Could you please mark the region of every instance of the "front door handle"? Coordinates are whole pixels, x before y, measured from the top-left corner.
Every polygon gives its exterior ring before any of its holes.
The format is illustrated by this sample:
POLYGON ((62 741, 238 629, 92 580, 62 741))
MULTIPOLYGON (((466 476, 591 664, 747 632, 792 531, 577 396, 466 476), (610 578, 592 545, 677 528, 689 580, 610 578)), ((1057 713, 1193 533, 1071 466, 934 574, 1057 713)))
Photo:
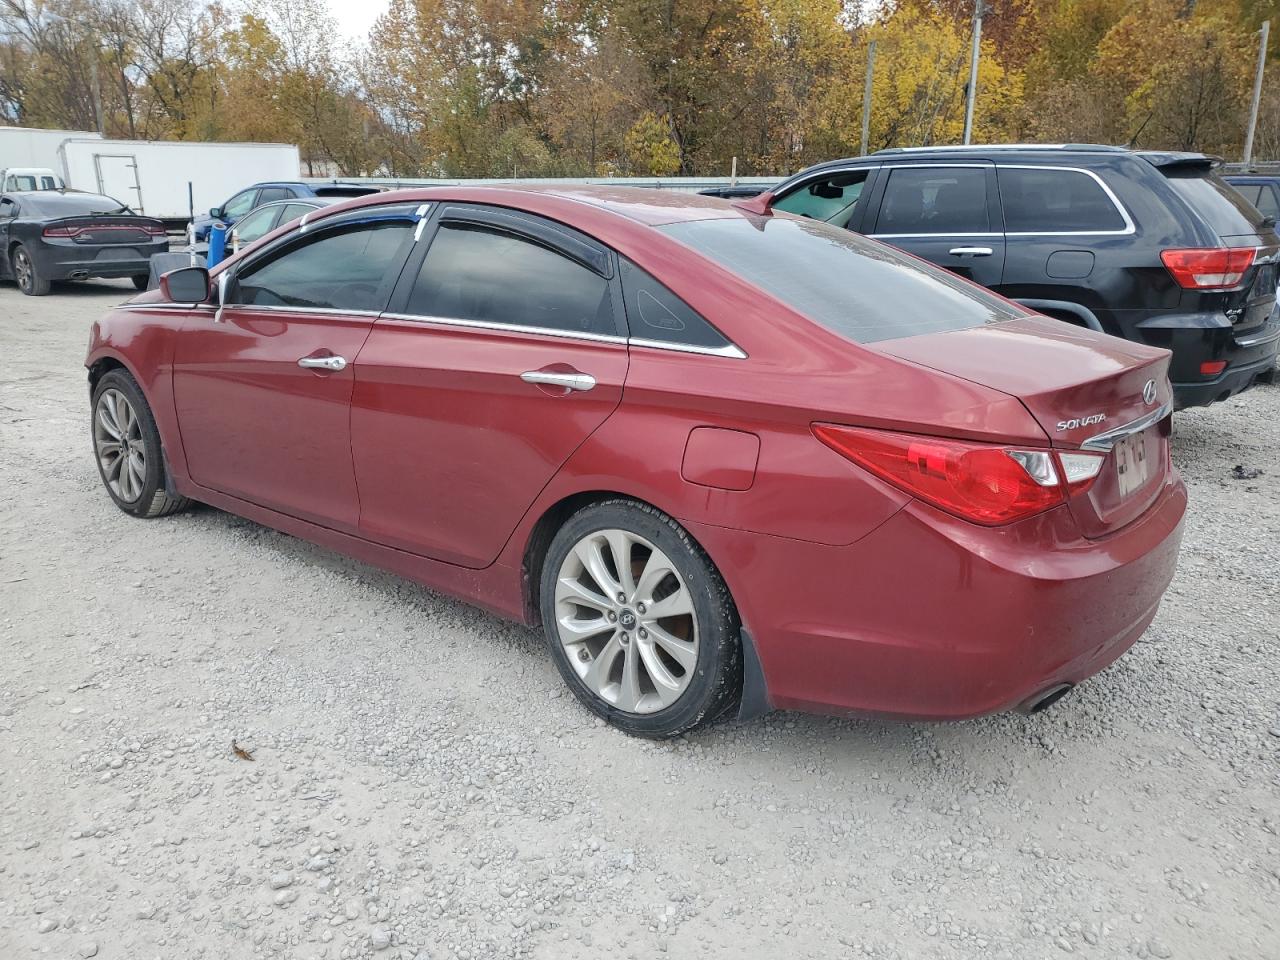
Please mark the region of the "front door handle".
POLYGON ((993 255, 993 249, 989 247, 967 246, 963 246, 949 249, 949 253, 954 256, 960 256, 983 257, 993 255))
POLYGON ((347 365, 347 361, 342 356, 334 356, 312 357, 302 357, 297 361, 298 367, 320 369, 334 371, 342 371, 347 365))
POLYGON ((523 372, 520 377, 524 382, 532 384, 556 386, 565 388, 571 391, 590 391, 596 384, 595 378, 588 374, 580 373, 566 373, 538 370, 523 372))

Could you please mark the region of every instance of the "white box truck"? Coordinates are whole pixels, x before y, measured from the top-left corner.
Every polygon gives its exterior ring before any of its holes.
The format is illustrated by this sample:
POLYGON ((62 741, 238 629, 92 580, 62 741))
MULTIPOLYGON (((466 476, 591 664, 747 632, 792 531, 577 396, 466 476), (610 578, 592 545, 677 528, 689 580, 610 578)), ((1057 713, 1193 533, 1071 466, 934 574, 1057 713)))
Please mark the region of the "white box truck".
POLYGON ((58 150, 62 142, 70 138, 101 140, 101 134, 89 131, 82 131, 0 126, 0 190, 58 189, 63 186, 58 150))
POLYGON ((140 141, 73 138, 64 140, 58 147, 58 168, 69 187, 112 196, 139 213, 164 220, 186 222, 192 210, 206 210, 221 203, 243 187, 265 180, 298 180, 301 174, 298 146, 287 144, 198 142, 192 141, 140 141))

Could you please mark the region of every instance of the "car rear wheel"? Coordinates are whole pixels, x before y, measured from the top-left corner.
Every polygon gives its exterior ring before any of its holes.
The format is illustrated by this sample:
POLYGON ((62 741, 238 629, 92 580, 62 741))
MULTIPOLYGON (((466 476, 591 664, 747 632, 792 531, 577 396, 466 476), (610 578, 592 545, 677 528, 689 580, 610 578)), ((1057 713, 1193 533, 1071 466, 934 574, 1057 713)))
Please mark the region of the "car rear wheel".
POLYGON ((141 390, 128 372, 118 369, 107 372, 97 384, 92 395, 92 435, 96 461, 103 483, 112 499, 121 510, 135 517, 152 518, 170 514, 185 508, 190 503, 186 498, 166 493, 165 465, 158 430, 141 390))
POLYGON ((51 283, 49 279, 41 275, 33 259, 23 245, 19 245, 14 248, 11 259, 14 273, 17 284, 22 293, 29 296, 42 296, 50 293, 51 283))
POLYGON ((131 277, 132 282, 136 290, 143 291, 148 289, 150 278, 148 274, 139 274, 131 277))
POLYGON ((565 681, 585 707, 628 733, 653 738, 670 738, 716 719, 735 703, 741 690, 740 622, 728 589, 705 553, 674 520, 654 508, 629 500, 617 499, 588 506, 569 518, 550 543, 540 580, 540 605, 548 646, 565 681))

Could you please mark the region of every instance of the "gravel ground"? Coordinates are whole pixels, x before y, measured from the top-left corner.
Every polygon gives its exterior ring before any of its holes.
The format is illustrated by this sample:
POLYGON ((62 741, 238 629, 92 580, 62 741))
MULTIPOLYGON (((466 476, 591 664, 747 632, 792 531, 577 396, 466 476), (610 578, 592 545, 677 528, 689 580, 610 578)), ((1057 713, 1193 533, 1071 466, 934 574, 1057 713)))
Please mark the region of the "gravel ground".
POLYGON ((60 289, 37 301, 0 286, 0 938, 0 957, 217 958, 937 957, 1280 958, 1280 548, 1280 388, 1262 387, 1229 403, 1177 416, 1177 459, 1193 498, 1179 574, 1153 627, 1128 656, 1046 714, 940 726, 776 714, 750 723, 727 722, 667 745, 633 740, 593 721, 568 695, 535 634, 336 555, 208 507, 160 521, 133 521, 110 505, 90 459, 83 359, 89 322, 128 290, 105 282, 60 289), (1235 465, 1265 472, 1237 480, 1235 465))

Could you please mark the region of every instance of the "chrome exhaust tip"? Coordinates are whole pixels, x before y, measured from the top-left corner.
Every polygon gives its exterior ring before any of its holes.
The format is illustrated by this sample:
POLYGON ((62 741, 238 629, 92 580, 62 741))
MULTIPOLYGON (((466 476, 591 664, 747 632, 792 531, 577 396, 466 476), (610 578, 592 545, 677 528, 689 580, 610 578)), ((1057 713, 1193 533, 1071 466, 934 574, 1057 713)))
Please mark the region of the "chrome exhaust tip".
POLYGON ((1059 683, 1039 692, 1026 700, 1018 708, 1018 712, 1029 715, 1041 712, 1052 706, 1074 688, 1072 683, 1059 683))

